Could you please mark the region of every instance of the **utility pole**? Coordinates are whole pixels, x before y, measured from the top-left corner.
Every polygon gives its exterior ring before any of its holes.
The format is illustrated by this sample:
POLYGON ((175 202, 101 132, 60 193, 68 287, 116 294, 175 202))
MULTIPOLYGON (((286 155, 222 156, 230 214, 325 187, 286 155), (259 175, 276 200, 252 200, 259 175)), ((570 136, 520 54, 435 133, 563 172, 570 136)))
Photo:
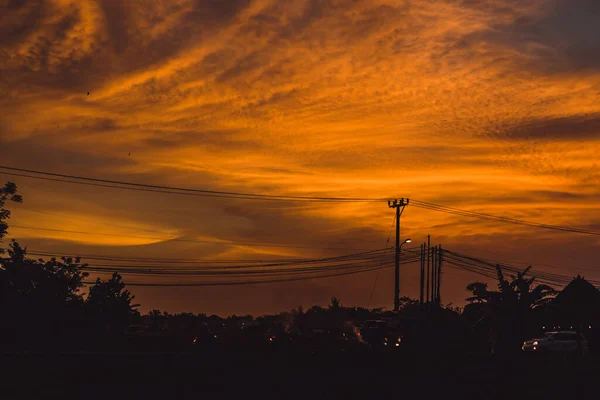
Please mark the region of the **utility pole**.
POLYGON ((430 289, 430 235, 428 235, 427 244, 427 259, 426 280, 426 303, 429 304, 430 300, 430 293, 429 295, 430 289))
POLYGON ((437 301, 440 305, 441 303, 441 271, 442 267, 443 251, 441 246, 442 245, 438 246, 437 267, 438 268, 437 275, 437 301))
POLYGON ((421 243, 420 250, 420 305, 421 309, 423 307, 424 299, 424 278, 425 256, 425 245, 421 243))
POLYGON ((396 242, 395 265, 395 279, 394 302, 394 311, 399 311, 399 293, 400 289, 399 284, 400 247, 400 219, 405 207, 409 204, 409 199, 403 199, 398 200, 396 199, 392 202, 388 201, 388 208, 396 208, 396 242))
POLYGON ((437 268, 436 269, 437 261, 437 246, 434 246, 431 250, 431 266, 432 270, 431 291, 431 300, 432 304, 436 304, 436 284, 437 278, 436 274, 437 268))

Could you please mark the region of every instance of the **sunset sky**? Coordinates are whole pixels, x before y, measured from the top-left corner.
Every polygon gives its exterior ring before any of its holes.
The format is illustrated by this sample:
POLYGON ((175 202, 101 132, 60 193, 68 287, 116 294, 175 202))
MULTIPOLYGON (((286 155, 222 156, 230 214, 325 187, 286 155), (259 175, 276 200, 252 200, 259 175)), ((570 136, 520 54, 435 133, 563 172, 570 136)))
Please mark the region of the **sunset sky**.
MULTIPOLYGON (((600 231, 600 2, 593 0, 487 0, 373 1, 327 0, 72 0, 34 1, 0 0, 0 165, 113 180, 213 190, 300 196, 404 197, 491 214, 600 231)), ((16 238, 32 250, 74 254, 228 259, 332 256, 385 247, 394 216, 385 203, 294 203, 196 197, 89 187, 0 174, 3 183, 13 179, 24 198, 23 205, 11 205, 13 225, 120 235, 98 236, 11 227, 7 239, 16 238), (196 240, 282 244, 297 247, 235 246, 192 242, 196 240)), ((402 217, 402 236, 419 245, 430 233, 433 242, 453 250, 500 261, 529 263, 539 270, 600 279, 599 237, 471 219, 408 206, 402 217)), ((379 273, 372 301, 368 304, 376 272, 292 283, 206 288, 131 288, 144 312, 150 309, 228 314, 257 314, 326 303, 335 295, 346 305, 393 306, 393 269, 379 273)), ((462 304, 468 294, 464 287, 478 276, 446 268, 443 275, 442 302, 462 304)), ((418 296, 418 263, 402 269, 401 295, 418 296)))

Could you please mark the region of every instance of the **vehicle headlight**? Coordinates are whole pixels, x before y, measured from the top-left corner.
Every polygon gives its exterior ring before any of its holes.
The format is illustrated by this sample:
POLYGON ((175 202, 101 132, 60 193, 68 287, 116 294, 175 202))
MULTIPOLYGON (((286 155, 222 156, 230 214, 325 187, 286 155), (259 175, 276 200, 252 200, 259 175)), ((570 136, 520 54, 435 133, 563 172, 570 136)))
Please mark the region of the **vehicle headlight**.
POLYGON ((539 345, 538 341, 534 341, 533 344, 533 346, 538 346, 539 345))
POLYGON ((398 343, 401 342, 401 338, 397 338, 397 341, 398 343))

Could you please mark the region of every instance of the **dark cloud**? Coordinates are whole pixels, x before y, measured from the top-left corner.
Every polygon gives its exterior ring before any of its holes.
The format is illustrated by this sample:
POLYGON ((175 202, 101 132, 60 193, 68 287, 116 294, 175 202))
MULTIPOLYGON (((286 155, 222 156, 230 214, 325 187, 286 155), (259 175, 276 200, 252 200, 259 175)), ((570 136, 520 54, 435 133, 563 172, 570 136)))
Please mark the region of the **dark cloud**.
POLYGON ((221 72, 230 67, 235 61, 237 54, 233 49, 225 48, 208 54, 204 57, 200 63, 200 67, 201 72, 207 75, 216 75, 221 72))
POLYGON ((267 65, 270 60, 266 51, 261 54, 260 52, 254 52, 238 60, 233 67, 226 70, 217 77, 217 82, 226 82, 236 78, 243 77, 250 72, 259 68, 262 66, 267 65))
POLYGON ((83 152, 77 149, 69 148, 68 144, 64 142, 40 141, 39 137, 33 136, 17 141, 4 141, 0 140, 0 157, 6 165, 20 166, 24 168, 37 169, 54 172, 63 172, 68 174, 85 169, 101 168, 107 165, 111 165, 115 167, 123 167, 131 165, 131 161, 128 160, 121 155, 109 156, 102 156, 96 155, 90 152, 83 152))
POLYGON ((582 193, 559 191, 541 190, 539 191, 533 191, 531 195, 538 197, 557 200, 597 200, 599 196, 597 195, 591 195, 582 193))
POLYGON ((83 82, 87 81, 84 74, 90 74, 92 67, 89 51, 86 47, 93 38, 82 36, 75 38, 72 37, 81 33, 74 34, 74 28, 81 18, 76 7, 65 7, 58 9, 50 2, 22 2, 17 6, 8 8, 8 13, 2 18, 0 36, 2 37, 0 53, 0 84, 9 90, 18 84, 21 91, 30 92, 41 86, 69 89, 83 86, 83 82))
POLYGON ((280 18, 274 15, 270 15, 265 13, 260 13, 250 18, 247 22, 241 29, 241 33, 244 35, 252 35, 258 38, 266 37, 271 33, 276 30, 277 27, 280 26, 281 22, 280 18))
MULTIPOLYGON (((279 37, 285 40, 289 40, 299 36, 315 21, 319 19, 324 13, 329 1, 325 0, 308 0, 301 16, 294 18, 287 24, 282 27, 279 33, 279 37)), ((281 10, 276 9, 280 7, 286 7, 283 3, 274 6, 275 9, 270 12, 281 13, 281 10)))
POLYGON ((600 2, 593 0, 554 0, 546 3, 536 15, 520 15, 510 24, 494 24, 491 30, 478 32, 473 35, 472 39, 480 38, 511 47, 528 56, 524 62, 531 70, 549 73, 570 73, 588 70, 597 71, 600 67, 600 2))
POLYGON ((130 44, 130 28, 133 22, 127 4, 127 0, 105 0, 99 2, 101 8, 105 18, 106 23, 105 27, 108 33, 109 41, 110 45, 115 53, 119 55, 123 54, 130 44))
POLYGON ((229 151, 236 150, 254 151, 264 149, 264 145, 255 140, 245 140, 237 137, 239 132, 222 130, 222 131, 191 130, 189 131, 180 131, 176 132, 164 131, 154 131, 149 138, 144 139, 142 143, 152 148, 159 149, 184 148, 196 147, 200 146, 212 150, 225 149, 229 151))
POLYGON ((188 15, 189 20, 198 23, 202 23, 212 25, 219 25, 228 22, 240 12, 251 4, 251 0, 231 0, 227 1, 217 0, 194 0, 193 3, 194 4, 193 9, 188 15))
POLYGON ((600 139, 600 114, 586 114, 564 117, 535 119, 531 119, 519 125, 507 128, 493 134, 492 136, 518 140, 536 140, 559 141, 594 140, 600 139))
MULTIPOLYGON (((114 0, 103 0, 98 2, 103 17, 96 31, 88 37, 66 44, 67 37, 81 34, 73 30, 75 25, 81 21, 81 16, 77 7, 57 8, 43 1, 37 6, 11 1, 8 8, 9 13, 0 18, 0 45, 16 45, 28 35, 44 27, 40 33, 43 37, 30 45, 27 54, 12 54, 9 48, 0 47, 0 56, 11 63, 0 61, 0 87, 9 92, 18 82, 19 90, 36 90, 41 87, 57 89, 70 92, 77 91, 93 91, 117 75, 143 70, 168 59, 188 48, 201 44, 203 40, 215 34, 250 3, 245 0, 227 2, 208 0, 195 0, 192 9, 178 21, 158 36, 148 36, 148 29, 163 20, 167 15, 152 13, 153 9, 128 1, 114 0), (90 46, 85 52, 77 48, 67 49, 74 44, 81 45, 77 41, 91 41, 90 46), (11 80, 5 79, 10 74, 11 80)), ((169 12, 177 11, 170 8, 169 12)))
POLYGON ((112 135, 121 128, 115 119, 103 117, 79 117, 74 115, 66 121, 62 121, 55 123, 50 123, 34 128, 28 133, 34 137, 43 137, 46 142, 50 145, 68 145, 69 142, 73 142, 77 139, 88 138, 92 135, 112 135))
POLYGON ((2 55, 2 46, 13 46, 19 44, 30 33, 36 30, 39 26, 45 8, 45 4, 42 0, 35 1, 9 0, 6 6, 4 7, 0 16, 0 55, 2 55))

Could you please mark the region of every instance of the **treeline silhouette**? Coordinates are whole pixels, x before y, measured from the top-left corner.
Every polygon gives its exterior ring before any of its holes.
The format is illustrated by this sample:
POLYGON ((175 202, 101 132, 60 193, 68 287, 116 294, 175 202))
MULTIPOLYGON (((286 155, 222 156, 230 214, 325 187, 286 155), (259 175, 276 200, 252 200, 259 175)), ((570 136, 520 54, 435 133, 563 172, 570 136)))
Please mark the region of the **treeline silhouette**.
MULTIPOLYGON (((27 249, 14 240, 9 245, 8 252, 1 248, 0 271, 0 314, 2 318, 2 328, 0 332, 0 342, 5 351, 27 350, 32 351, 59 349, 77 349, 89 347, 89 343, 101 344, 101 340, 118 335, 125 330, 131 317, 137 314, 136 305, 132 304, 133 296, 127 291, 120 275, 116 273, 108 280, 97 280, 89 289, 88 295, 84 297, 81 292, 83 281, 88 275, 79 259, 68 258, 44 260, 27 257, 27 249)), ((12 182, 8 182, 0 191, 0 241, 6 236, 8 228, 7 221, 10 217, 10 210, 4 208, 7 202, 21 203, 23 199, 17 192, 17 186, 12 182)))
MULTIPOLYGON (((4 352, 35 351, 158 351, 188 351, 224 348, 237 351, 263 351, 269 349, 284 351, 343 351, 400 348, 405 351, 463 354, 491 354, 509 356, 520 352, 523 341, 541 334, 545 330, 571 329, 583 334, 589 342, 592 352, 597 350, 600 302, 600 295, 597 289, 579 275, 559 293, 547 285, 536 285, 534 277, 529 277, 530 268, 506 278, 501 268, 497 267, 498 290, 491 290, 485 283, 475 282, 466 286, 471 294, 464 309, 436 303, 422 304, 412 298, 402 298, 400 312, 344 306, 335 296, 327 307, 314 306, 304 311, 303 307, 273 315, 221 317, 214 315, 184 313, 172 314, 155 310, 141 316, 121 276, 115 272, 109 280, 97 279, 85 296, 81 291, 88 273, 80 259, 67 258, 46 260, 27 257, 27 248, 13 240, 0 257, 0 313, 2 320, 0 342, 4 352), (397 321, 396 325, 385 324, 390 321, 397 321)), ((23 201, 14 182, 8 182, 0 191, 0 241, 7 235, 10 211, 4 207, 10 202, 18 203, 23 201)))

